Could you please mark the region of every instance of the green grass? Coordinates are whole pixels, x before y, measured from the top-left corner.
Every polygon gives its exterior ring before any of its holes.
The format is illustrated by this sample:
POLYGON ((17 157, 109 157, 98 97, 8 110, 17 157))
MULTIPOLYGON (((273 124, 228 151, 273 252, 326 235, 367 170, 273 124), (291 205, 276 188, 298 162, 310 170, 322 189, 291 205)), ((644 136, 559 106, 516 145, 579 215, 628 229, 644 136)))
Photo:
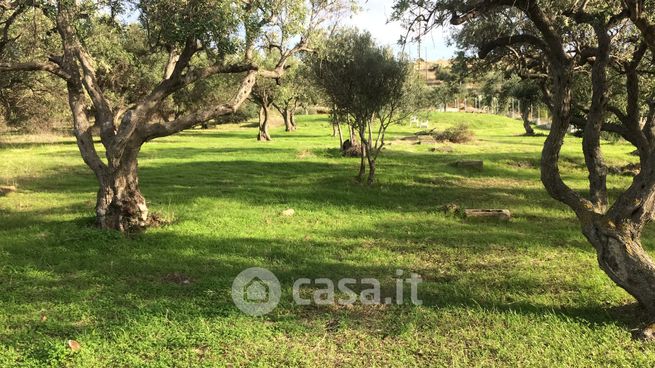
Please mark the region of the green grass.
MULTIPOLYGON (((642 324, 630 297, 612 284, 598 268, 592 248, 584 240, 572 212, 548 197, 539 180, 538 164, 543 137, 523 137, 521 122, 504 118, 466 114, 434 114, 433 123, 440 129, 466 121, 474 130, 478 140, 468 145, 455 145, 452 153, 429 152, 430 147, 393 141, 416 130, 397 126, 390 134, 391 145, 380 158, 378 184, 371 188, 354 183, 358 160, 340 158, 324 117, 299 117, 300 129, 292 134, 273 129, 274 142, 256 143, 254 130, 232 126, 210 131, 192 131, 145 145, 140 162, 141 186, 152 210, 172 220, 172 224, 137 235, 124 236, 91 228, 96 185, 70 138, 47 143, 6 143, 0 146, 0 184, 17 184, 19 191, 0 199, 0 366, 139 367, 199 366, 460 366, 653 366, 655 347, 630 339, 630 330, 642 324), (299 307, 292 304, 291 286, 296 278, 380 278, 385 295, 392 293, 396 268, 419 273, 425 280, 419 290, 424 306, 299 307), (245 316, 231 303, 231 281, 241 271, 255 265, 273 270, 283 284, 282 304, 271 314, 257 318, 245 316), (468 208, 509 208, 515 217, 509 224, 463 220, 440 212, 440 207, 453 202, 468 208), (460 159, 484 159, 484 172, 460 171, 449 164, 460 159), (65 345, 68 339, 78 340, 83 348, 74 353, 65 345), (293 218, 279 216, 288 207, 297 211, 293 218), (174 274, 190 278, 189 284, 176 283, 174 274)), ((570 137, 563 151, 563 172, 568 183, 581 191, 586 187, 579 140, 570 137)), ((621 165, 633 161, 628 144, 608 144, 604 147, 611 165, 621 165)), ((611 177, 612 196, 630 183, 628 177, 611 177)), ((643 241, 650 251, 655 245, 655 233, 649 228, 643 241)))

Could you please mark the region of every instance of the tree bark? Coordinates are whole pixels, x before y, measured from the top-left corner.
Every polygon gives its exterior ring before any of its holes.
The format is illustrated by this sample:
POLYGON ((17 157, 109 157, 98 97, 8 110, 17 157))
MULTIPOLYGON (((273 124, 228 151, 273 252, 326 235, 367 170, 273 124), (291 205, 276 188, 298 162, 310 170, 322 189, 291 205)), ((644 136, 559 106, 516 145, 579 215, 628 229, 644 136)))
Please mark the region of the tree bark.
POLYGON ((360 147, 361 156, 360 165, 360 169, 357 177, 359 182, 363 182, 365 174, 366 174, 366 152, 364 144, 363 143, 360 147))
POLYGON ((604 221, 589 222, 583 229, 583 233, 596 250, 600 268, 619 286, 635 298, 651 315, 655 315, 655 264, 652 259, 643 248, 640 241, 641 225, 627 226, 628 230, 618 229, 604 221))
MULTIPOLYGON (((366 174, 366 169, 367 165, 370 161, 369 154, 369 142, 366 137, 366 126, 361 123, 358 126, 358 131, 360 142, 360 150, 361 154, 360 169, 358 175, 358 180, 360 183, 364 183, 364 178, 366 174)), ((354 128, 352 132, 354 134, 354 128)))
POLYGON ((291 132, 296 130, 296 125, 295 127, 293 113, 289 107, 284 107, 281 112, 283 116, 285 125, 285 129, 287 132, 291 132))
POLYGON ((531 125, 530 118, 529 106, 528 104, 524 102, 521 106, 521 116, 522 118, 525 131, 527 136, 533 136, 535 133, 531 125))
POLYGON ((297 126, 295 118, 296 114, 295 115, 296 110, 296 106, 294 105, 289 111, 289 118, 294 131, 297 130, 298 126, 297 126))
POLYGON ((259 119, 259 126, 258 141, 272 141, 271 137, 269 133, 269 125, 268 127, 269 119, 269 108, 263 105, 260 110, 259 119))
POLYGON ((274 108, 278 111, 283 118, 285 126, 285 131, 290 132, 295 131, 297 128, 295 121, 295 116, 296 104, 291 101, 284 101, 283 105, 276 103, 272 104, 274 108))
POLYGON ((144 197, 139 189, 138 166, 138 154, 140 150, 140 146, 128 148, 116 166, 110 169, 110 173, 100 178, 100 188, 97 196, 96 215, 97 226, 104 229, 111 229, 126 232, 140 230, 146 227, 149 222, 149 211, 144 197))
POLYGON ((369 168, 368 185, 372 185, 375 181, 376 165, 375 159, 373 159, 371 153, 367 154, 367 155, 369 166, 369 168))

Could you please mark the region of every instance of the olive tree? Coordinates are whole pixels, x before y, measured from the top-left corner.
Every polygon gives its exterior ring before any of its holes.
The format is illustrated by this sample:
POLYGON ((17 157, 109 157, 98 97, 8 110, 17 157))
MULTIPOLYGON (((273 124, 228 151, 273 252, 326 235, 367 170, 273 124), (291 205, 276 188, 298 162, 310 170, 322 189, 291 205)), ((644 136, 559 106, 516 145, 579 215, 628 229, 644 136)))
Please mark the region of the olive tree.
POLYGON ((507 80, 503 88, 503 94, 518 100, 520 113, 526 135, 533 136, 535 133, 530 120, 530 110, 533 105, 538 103, 542 100, 540 88, 534 81, 529 79, 512 78, 507 80))
POLYGON ((346 4, 338 0, 246 0, 237 2, 220 0, 161 0, 113 1, 109 13, 103 2, 64 0, 53 1, 16 0, 0 2, 0 18, 3 30, 0 42, 0 73, 33 72, 47 73, 63 82, 72 116, 73 128, 83 160, 96 176, 99 185, 96 208, 96 222, 99 227, 124 231, 143 228, 149 224, 149 211, 139 186, 138 157, 143 143, 191 128, 205 121, 236 112, 249 95, 258 78, 278 78, 283 74, 288 59, 306 48, 320 25, 331 19, 333 14, 342 14, 346 4), (161 108, 173 94, 198 82, 221 75, 234 75, 237 79, 227 99, 211 104, 200 104, 172 119, 161 119, 161 108), (279 51, 279 57, 273 68, 267 69, 258 64, 254 56, 262 47, 276 47, 279 51), (36 37, 29 52, 13 47, 17 38, 37 32, 36 37), (116 13, 129 8, 138 15, 138 23, 123 24, 116 13), (94 140, 94 131, 99 131, 100 142, 105 153, 101 156, 94 140), (32 18, 37 18, 42 27, 29 28, 32 18), (136 32, 144 37, 133 37, 136 32))
POLYGON ((279 91, 273 104, 275 108, 283 117, 285 125, 285 130, 288 132, 297 130, 297 126, 295 118, 298 108, 317 103, 319 97, 316 88, 310 79, 308 67, 301 59, 297 59, 286 72, 284 77, 279 80, 279 91))
POLYGON ((583 234, 595 249, 600 267, 615 283, 637 299, 651 315, 655 315, 655 263, 641 245, 641 236, 645 226, 652 221, 655 210, 655 107, 653 89, 653 57, 655 50, 655 3, 643 0, 603 1, 496 0, 454 1, 449 0, 413 1, 397 1, 397 14, 434 25, 451 24, 459 27, 456 31, 470 35, 461 45, 484 56, 497 55, 503 58, 513 58, 524 65, 541 83, 544 101, 552 114, 552 128, 543 148, 541 164, 541 179, 550 196, 571 208, 579 220, 583 234), (603 159, 600 134, 604 131, 616 132, 636 147, 642 169, 630 185, 610 202, 607 183, 608 170, 603 159), (568 130, 577 115, 585 123, 582 149, 588 174, 588 192, 577 191, 563 180, 559 163, 561 150, 568 130))
POLYGON ((375 183, 376 161, 385 144, 385 134, 389 126, 402 120, 410 113, 409 105, 412 88, 411 67, 409 63, 394 56, 390 50, 376 45, 369 33, 361 33, 355 30, 346 30, 335 33, 328 41, 325 48, 312 62, 313 73, 318 84, 325 92, 340 117, 347 121, 358 134, 361 146, 361 161, 358 179, 363 182, 368 168, 368 185, 375 183))
POLYGON ((259 119, 257 140, 262 141, 271 141, 272 139, 269 130, 270 115, 272 106, 277 94, 279 93, 279 87, 274 79, 260 79, 255 85, 251 95, 251 99, 259 108, 259 119))

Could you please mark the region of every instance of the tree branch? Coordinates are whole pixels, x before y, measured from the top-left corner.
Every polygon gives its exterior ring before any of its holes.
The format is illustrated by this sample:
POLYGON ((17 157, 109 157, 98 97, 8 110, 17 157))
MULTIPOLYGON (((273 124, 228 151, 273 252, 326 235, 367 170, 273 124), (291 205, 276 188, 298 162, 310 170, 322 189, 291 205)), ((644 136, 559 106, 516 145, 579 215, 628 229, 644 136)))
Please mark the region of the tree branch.
POLYGON ((48 72, 64 80, 68 80, 71 76, 60 68, 59 66, 51 62, 27 62, 23 63, 0 63, 0 72, 25 71, 41 71, 48 72))
POLYGON ((146 141, 171 135, 184 130, 189 129, 201 123, 218 117, 236 112, 243 102, 249 97, 256 82, 257 71, 250 71, 244 78, 238 91, 230 102, 209 108, 199 108, 192 112, 185 114, 170 122, 152 124, 144 128, 141 133, 146 141))
POLYGON ((497 39, 486 43, 480 48, 479 53, 479 57, 484 60, 488 55, 490 53, 494 50, 501 47, 507 47, 512 45, 521 44, 529 44, 534 46, 548 54, 547 48, 542 40, 535 36, 530 34, 520 34, 516 35, 502 37, 497 39))

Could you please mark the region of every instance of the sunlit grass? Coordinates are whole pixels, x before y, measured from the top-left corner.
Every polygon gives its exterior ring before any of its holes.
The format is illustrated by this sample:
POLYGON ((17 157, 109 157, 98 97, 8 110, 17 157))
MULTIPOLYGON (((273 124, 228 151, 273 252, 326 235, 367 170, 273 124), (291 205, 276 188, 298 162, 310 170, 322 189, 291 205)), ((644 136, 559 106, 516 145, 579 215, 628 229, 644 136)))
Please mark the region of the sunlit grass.
MULTIPOLYGON (((651 366, 655 358, 655 348, 630 339, 630 330, 640 324, 629 296, 613 285, 597 267, 593 250, 584 240, 572 212, 548 197, 540 182, 538 166, 543 137, 523 137, 521 122, 499 117, 468 114, 434 114, 431 126, 440 130, 464 121, 477 133, 474 143, 454 146, 451 153, 430 152, 431 146, 397 141, 418 129, 395 126, 388 139, 391 143, 379 160, 378 183, 372 189, 355 183, 358 160, 338 157, 338 145, 324 116, 299 117, 300 129, 292 134, 273 129, 274 142, 258 143, 255 129, 229 126, 209 131, 192 131, 145 145, 141 158, 141 186, 152 210, 173 220, 173 224, 138 235, 125 236, 92 228, 96 186, 93 176, 84 166, 73 140, 5 140, 0 147, 0 185, 16 185, 19 192, 0 198, 0 366, 226 366, 230 365, 339 366, 651 366), (298 277, 356 278, 377 277, 389 291, 396 268, 419 273, 425 281, 419 290, 424 306, 299 307, 292 304, 290 287, 298 277), (281 305, 270 315, 258 319, 245 316, 231 303, 230 288, 234 276, 251 266, 267 267, 282 281, 284 294, 281 305), (451 202, 466 208, 508 208, 515 217, 510 223, 467 221, 441 212, 441 207, 451 202), (462 159, 485 160, 483 172, 460 171, 450 164, 462 159), (187 285, 171 281, 171 274, 183 274, 192 281, 187 285), (80 342, 82 349, 73 353, 65 344, 70 338, 80 342), (279 216, 288 207, 297 211, 293 218, 279 216)), ((586 184, 579 139, 569 136, 563 152, 563 174, 570 185, 584 192, 586 184)), ((635 160, 628 144, 605 144, 608 163, 620 166, 635 160)), ((610 177, 614 196, 631 182, 629 177, 610 177)), ((643 240, 652 250, 654 234, 650 228, 643 240)))

